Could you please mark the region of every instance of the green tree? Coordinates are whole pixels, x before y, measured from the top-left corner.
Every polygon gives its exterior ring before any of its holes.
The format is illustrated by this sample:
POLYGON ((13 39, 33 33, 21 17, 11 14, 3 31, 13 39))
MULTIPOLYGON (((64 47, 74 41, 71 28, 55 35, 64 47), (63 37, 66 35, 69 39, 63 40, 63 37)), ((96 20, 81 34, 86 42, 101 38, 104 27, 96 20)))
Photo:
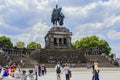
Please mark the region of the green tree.
POLYGON ((100 45, 104 45, 105 47, 105 52, 108 56, 110 53, 111 49, 108 43, 106 43, 108 42, 102 39, 103 40, 98 39, 100 38, 94 35, 89 37, 88 36, 81 39, 82 40, 77 40, 77 41, 73 43, 73 45, 76 49, 85 48, 95 48, 99 46, 100 45))
POLYGON ((115 54, 112 53, 109 55, 112 60, 113 58, 114 60, 115 54))
POLYGON ((0 38, 0 42, 2 42, 4 46, 13 46, 13 43, 12 43, 10 38, 5 36, 1 36, 0 38))
POLYGON ((108 42, 102 39, 102 40, 99 41, 99 44, 101 44, 105 46, 106 50, 105 51, 107 55, 109 55, 111 51, 111 47, 109 46, 108 42))
POLYGON ((97 47, 99 43, 99 38, 95 36, 88 37, 88 36, 84 38, 80 39, 82 40, 77 40, 74 44, 73 42, 73 47, 74 45, 77 49, 81 48, 84 48, 97 47))
POLYGON ((28 49, 40 49, 41 48, 41 44, 36 42, 30 42, 27 46, 28 49))
POLYGON ((16 43, 15 47, 20 48, 24 48, 25 46, 24 42, 20 41, 16 42, 16 43))

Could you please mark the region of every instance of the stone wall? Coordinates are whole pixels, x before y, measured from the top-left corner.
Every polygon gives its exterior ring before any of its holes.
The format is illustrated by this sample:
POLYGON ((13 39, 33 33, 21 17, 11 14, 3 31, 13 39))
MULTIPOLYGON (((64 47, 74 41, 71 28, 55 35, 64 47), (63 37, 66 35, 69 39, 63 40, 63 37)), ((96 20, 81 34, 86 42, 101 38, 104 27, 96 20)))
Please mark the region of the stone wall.
POLYGON ((83 53, 82 54, 79 50, 75 50, 61 49, 44 49, 40 51, 37 51, 37 53, 32 52, 34 53, 30 55, 32 56, 30 57, 32 57, 37 60, 41 63, 57 63, 58 61, 64 63, 68 62, 71 63, 81 63, 86 62, 86 60, 83 53), (37 56, 38 57, 35 56, 36 54, 37 56))

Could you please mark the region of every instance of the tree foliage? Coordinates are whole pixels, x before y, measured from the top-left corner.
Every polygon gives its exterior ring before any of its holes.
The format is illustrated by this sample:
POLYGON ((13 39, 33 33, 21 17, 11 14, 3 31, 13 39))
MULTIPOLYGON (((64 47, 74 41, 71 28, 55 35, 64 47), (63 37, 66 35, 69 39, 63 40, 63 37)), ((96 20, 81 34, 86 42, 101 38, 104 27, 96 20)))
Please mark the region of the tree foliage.
POLYGON ((13 43, 12 43, 10 38, 5 36, 1 36, 0 38, 0 42, 2 42, 4 46, 13 46, 13 43))
POLYGON ((108 43, 106 43, 108 42, 102 39, 100 41, 99 37, 98 37, 94 35, 89 37, 88 36, 81 39, 82 40, 77 40, 74 44, 73 42, 73 46, 77 49, 84 48, 95 48, 99 46, 100 45, 104 45, 105 49, 105 52, 108 56, 109 54, 111 50, 111 49, 108 43))
POLYGON ((40 49, 41 48, 41 44, 36 42, 30 42, 27 46, 28 49, 40 49))
POLYGON ((115 54, 112 53, 109 55, 112 60, 113 58, 114 60, 115 54))
POLYGON ((25 43, 21 41, 20 41, 16 42, 16 43, 15 47, 20 48, 24 48, 25 47, 25 43))

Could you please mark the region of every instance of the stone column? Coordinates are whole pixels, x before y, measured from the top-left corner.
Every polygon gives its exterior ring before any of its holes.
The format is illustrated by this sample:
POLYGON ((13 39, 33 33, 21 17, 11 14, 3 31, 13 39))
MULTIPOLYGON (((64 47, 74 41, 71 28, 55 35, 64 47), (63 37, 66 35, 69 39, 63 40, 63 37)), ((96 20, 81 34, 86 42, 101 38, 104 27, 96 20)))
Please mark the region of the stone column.
POLYGON ((69 48, 70 46, 70 38, 68 36, 67 40, 67 44, 69 48))
POLYGON ((59 38, 57 38, 57 46, 59 46, 59 38))
POLYGON ((64 38, 61 38, 62 45, 64 45, 64 38))
POLYGON ((52 36, 50 39, 50 43, 49 41, 51 47, 55 46, 54 45, 54 40, 52 36))

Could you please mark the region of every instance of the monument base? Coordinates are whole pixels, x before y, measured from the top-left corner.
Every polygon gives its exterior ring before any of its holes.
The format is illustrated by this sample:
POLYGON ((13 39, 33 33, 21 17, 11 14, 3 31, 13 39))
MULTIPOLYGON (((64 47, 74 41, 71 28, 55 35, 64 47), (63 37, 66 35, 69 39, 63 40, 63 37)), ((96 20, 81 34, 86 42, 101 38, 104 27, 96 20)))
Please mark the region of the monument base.
POLYGON ((72 32, 70 32, 67 28, 62 26, 56 26, 58 25, 55 26, 50 29, 45 37, 45 48, 48 49, 72 49, 73 47, 71 43, 71 40, 72 32))

